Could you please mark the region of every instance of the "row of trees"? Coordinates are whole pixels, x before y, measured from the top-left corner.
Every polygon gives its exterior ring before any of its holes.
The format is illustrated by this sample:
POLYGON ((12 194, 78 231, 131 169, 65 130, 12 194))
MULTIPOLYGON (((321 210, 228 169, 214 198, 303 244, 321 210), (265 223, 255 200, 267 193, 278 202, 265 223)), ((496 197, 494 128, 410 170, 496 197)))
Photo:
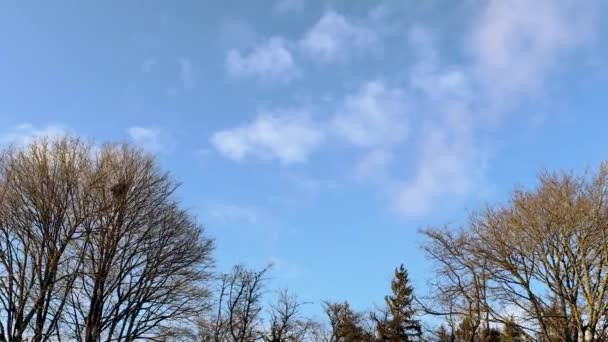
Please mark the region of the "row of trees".
POLYGON ((462 340, 482 341, 493 326, 501 325, 517 331, 520 340, 557 341, 607 341, 608 336, 608 166, 604 163, 597 172, 579 176, 569 173, 542 173, 538 188, 531 190, 516 189, 507 203, 501 206, 488 207, 472 215, 467 225, 459 229, 433 228, 422 231, 428 239, 424 249, 436 267, 437 275, 432 284, 432 300, 422 301, 426 312, 444 317, 452 331, 457 330, 457 321, 465 319, 471 333, 462 340))
POLYGON ((220 276, 213 271, 213 242, 187 211, 181 209, 174 195, 178 185, 158 167, 153 157, 127 145, 96 146, 69 137, 57 140, 44 140, 0 151, 0 341, 158 341, 245 342, 260 341, 275 342, 318 341, 331 342, 370 341, 549 341, 608 341, 608 165, 602 165, 596 173, 581 176, 565 173, 544 173, 536 190, 516 190, 507 203, 474 213, 466 225, 458 229, 450 227, 429 228, 422 231, 426 239, 423 249, 436 271, 427 295, 415 296, 404 265, 397 268, 383 306, 370 312, 357 312, 346 302, 323 302, 325 319, 315 320, 303 316, 304 303, 288 291, 281 291, 275 304, 267 305, 265 285, 269 268, 252 270, 239 266, 220 276), (430 323, 440 327, 423 329, 423 317, 430 323))
MULTIPOLYGON (((256 272, 237 265, 231 272, 218 276, 212 272, 213 241, 203 234, 203 228, 173 199, 177 184, 158 167, 153 157, 135 148, 124 145, 95 146, 74 138, 67 137, 59 140, 39 140, 28 145, 4 149, 0 155, 0 341, 125 341, 144 340, 167 341, 173 340, 212 341, 347 341, 372 340, 376 335, 368 324, 368 316, 354 312, 346 302, 324 304, 328 319, 326 324, 302 317, 301 309, 304 304, 286 291, 282 291, 276 304, 264 309, 264 285, 268 268, 256 272)), ((412 320, 412 290, 408 283, 406 270, 402 267, 398 270, 393 287, 394 296, 387 298, 387 310, 372 316, 381 340, 401 340, 421 332, 418 323, 412 320)))
POLYGON ((299 301, 297 297, 284 290, 280 292, 276 303, 269 307, 266 325, 262 316, 263 302, 263 285, 267 269, 258 272, 246 270, 238 266, 230 273, 222 276, 212 315, 205 315, 199 320, 197 329, 189 334, 188 339, 207 342, 236 341, 240 342, 253 341, 279 342, 284 341, 316 341, 323 342, 358 341, 422 341, 422 329, 420 323, 415 317, 413 290, 408 279, 407 271, 401 265, 395 272, 395 277, 392 283, 392 294, 386 297, 386 307, 373 313, 364 313, 353 310, 348 302, 324 302, 323 307, 326 317, 326 322, 320 322, 303 317, 301 309, 305 303, 299 301))

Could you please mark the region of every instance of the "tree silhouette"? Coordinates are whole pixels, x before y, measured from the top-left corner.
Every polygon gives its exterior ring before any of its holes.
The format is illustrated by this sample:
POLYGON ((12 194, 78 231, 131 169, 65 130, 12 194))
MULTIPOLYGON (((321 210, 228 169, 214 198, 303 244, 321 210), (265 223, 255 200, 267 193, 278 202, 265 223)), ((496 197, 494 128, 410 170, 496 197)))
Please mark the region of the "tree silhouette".
POLYGON ((391 283, 392 294, 385 297, 386 308, 384 313, 381 318, 376 314, 372 314, 372 318, 376 324, 376 331, 378 338, 382 341, 411 341, 420 339, 422 331, 419 320, 414 319, 416 312, 413 306, 413 288, 409 282, 408 273, 402 263, 395 271, 394 278, 391 283))

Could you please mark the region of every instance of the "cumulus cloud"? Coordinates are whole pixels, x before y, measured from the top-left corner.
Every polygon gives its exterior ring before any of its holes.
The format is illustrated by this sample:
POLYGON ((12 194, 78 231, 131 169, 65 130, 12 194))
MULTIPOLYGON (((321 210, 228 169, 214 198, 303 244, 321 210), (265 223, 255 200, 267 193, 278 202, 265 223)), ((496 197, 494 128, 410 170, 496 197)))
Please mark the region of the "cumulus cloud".
POLYGON ((310 119, 307 113, 296 110, 282 110, 284 111, 266 112, 260 113, 254 121, 241 127, 217 132, 212 136, 211 141, 218 151, 227 157, 236 160, 241 160, 250 155, 264 159, 275 159, 284 164, 300 163, 306 161, 311 153, 324 141, 324 134, 318 125, 310 119))
POLYGON ((318 21, 304 36, 300 43, 303 50, 316 61, 328 63, 343 59, 352 54, 354 49, 367 49, 372 47, 379 42, 379 38, 373 30, 363 25, 358 25, 339 13, 329 10, 318 21))
POLYGON ((348 95, 332 121, 332 125, 337 135, 351 144, 362 147, 388 146, 402 141, 406 138, 408 131, 407 103, 403 89, 387 87, 382 81, 370 81, 363 85, 356 93, 348 95))
POLYGON ((233 49, 228 52, 225 63, 229 74, 235 77, 247 77, 255 76, 263 79, 284 80, 290 80, 297 76, 297 68, 293 57, 284 39, 280 37, 272 37, 263 44, 256 47, 247 53, 244 53, 238 50, 233 49))
POLYGON ((16 126, 0 135, 0 145, 8 145, 12 144, 17 145, 26 145, 36 139, 43 138, 55 139, 66 135, 68 132, 64 126, 52 124, 44 127, 39 128, 29 123, 23 123, 16 126))

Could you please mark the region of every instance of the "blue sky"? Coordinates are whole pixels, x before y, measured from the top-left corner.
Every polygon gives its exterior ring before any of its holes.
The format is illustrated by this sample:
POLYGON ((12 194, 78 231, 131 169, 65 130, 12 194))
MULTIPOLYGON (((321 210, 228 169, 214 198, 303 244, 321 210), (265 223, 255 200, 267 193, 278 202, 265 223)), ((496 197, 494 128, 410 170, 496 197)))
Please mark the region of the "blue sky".
POLYGON ((324 299, 348 299, 360 310, 381 302, 396 264, 405 263, 419 292, 423 293, 433 271, 420 251, 418 229, 430 226, 464 223, 468 214, 485 203, 501 203, 515 185, 531 186, 541 168, 581 171, 606 159, 608 117, 605 112, 607 79, 606 5, 599 1, 499 0, 427 1, 337 1, 277 0, 269 1, 106 1, 2 2, 0 16, 0 144, 23 143, 36 136, 71 133, 101 141, 130 141, 158 155, 162 164, 183 184, 178 196, 217 241, 217 265, 221 271, 238 262, 257 267, 274 262, 270 288, 289 287, 304 300, 318 303, 324 299))

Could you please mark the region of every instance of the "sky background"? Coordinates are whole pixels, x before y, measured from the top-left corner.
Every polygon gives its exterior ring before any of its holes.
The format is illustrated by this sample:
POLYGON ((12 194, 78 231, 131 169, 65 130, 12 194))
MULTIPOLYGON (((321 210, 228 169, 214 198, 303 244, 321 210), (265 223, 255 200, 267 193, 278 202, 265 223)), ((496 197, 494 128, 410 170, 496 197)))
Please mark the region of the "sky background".
POLYGON ((129 141, 157 155, 161 163, 182 185, 177 196, 217 241, 216 260, 220 272, 239 262, 255 268, 274 263, 268 289, 287 287, 305 301, 316 303, 307 310, 317 313, 322 299, 348 300, 358 309, 369 309, 387 294, 394 267, 404 262, 420 295, 433 273, 420 248, 419 228, 464 224, 469 213, 485 205, 505 202, 514 186, 531 187, 541 169, 583 171, 607 159, 608 53, 606 43, 608 5, 600 1, 501 0, 321 1, 294 0, 252 1, 0 1, 0 145, 22 144, 37 136, 75 134, 100 142, 129 141))

